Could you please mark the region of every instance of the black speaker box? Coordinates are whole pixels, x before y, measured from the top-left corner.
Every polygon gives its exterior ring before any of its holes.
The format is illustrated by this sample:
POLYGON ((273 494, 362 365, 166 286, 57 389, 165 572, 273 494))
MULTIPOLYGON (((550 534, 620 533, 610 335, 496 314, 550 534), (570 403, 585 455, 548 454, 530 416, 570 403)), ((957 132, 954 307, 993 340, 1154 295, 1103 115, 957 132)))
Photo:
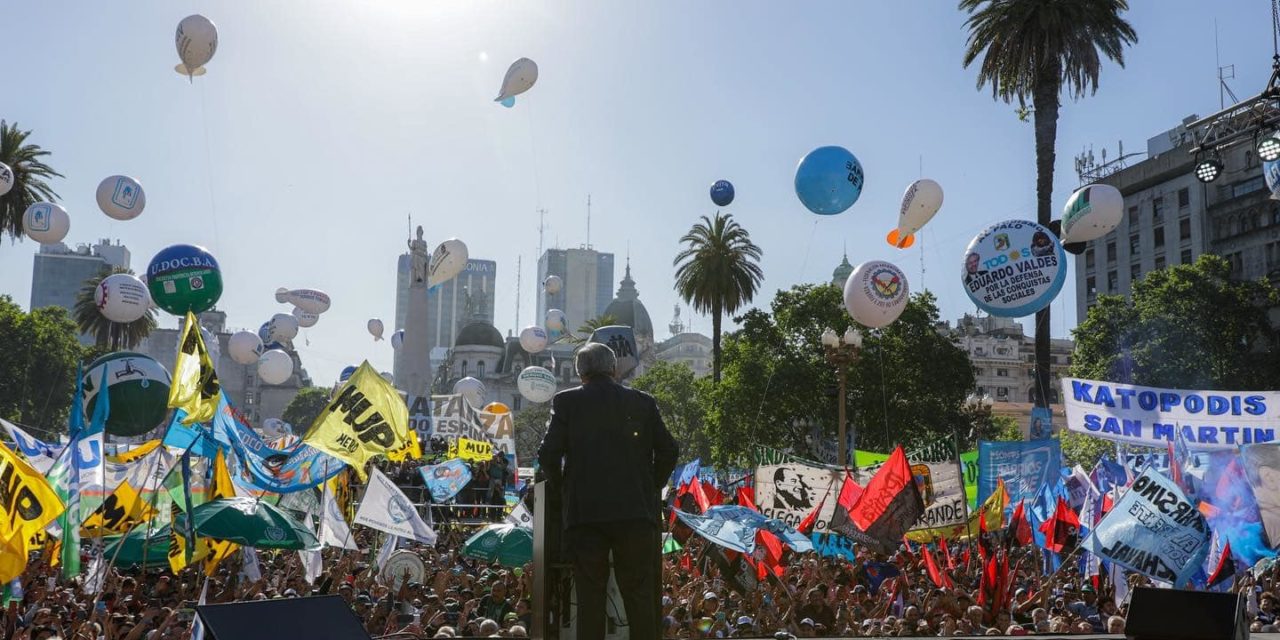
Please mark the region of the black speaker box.
POLYGON ((204 639, 210 640, 369 640, 369 636, 352 610, 339 595, 298 598, 287 598, 197 606, 196 611, 205 630, 204 639))
POLYGON ((1134 640, 1248 640, 1249 631, 1245 616, 1245 600, 1236 594, 1139 587, 1132 591, 1125 627, 1125 636, 1134 640))

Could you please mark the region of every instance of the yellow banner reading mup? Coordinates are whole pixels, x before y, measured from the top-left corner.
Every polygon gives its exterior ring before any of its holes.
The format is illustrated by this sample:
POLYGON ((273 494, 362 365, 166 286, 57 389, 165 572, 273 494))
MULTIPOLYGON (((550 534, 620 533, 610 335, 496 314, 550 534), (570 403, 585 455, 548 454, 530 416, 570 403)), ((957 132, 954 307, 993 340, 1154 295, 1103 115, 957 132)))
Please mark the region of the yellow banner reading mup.
POLYGON ((409 429, 407 438, 403 446, 393 451, 387 453, 387 459, 393 462, 402 462, 408 460, 421 460, 423 456, 420 442, 414 429, 409 429))
POLYGON ((466 461, 487 461, 493 459, 493 445, 488 442, 463 438, 458 438, 450 443, 449 458, 460 458, 466 461))
POLYGON ((403 446, 408 438, 408 409, 398 392, 365 360, 313 423, 303 439, 306 444, 348 462, 362 480, 366 480, 365 466, 371 457, 393 451, 403 446))

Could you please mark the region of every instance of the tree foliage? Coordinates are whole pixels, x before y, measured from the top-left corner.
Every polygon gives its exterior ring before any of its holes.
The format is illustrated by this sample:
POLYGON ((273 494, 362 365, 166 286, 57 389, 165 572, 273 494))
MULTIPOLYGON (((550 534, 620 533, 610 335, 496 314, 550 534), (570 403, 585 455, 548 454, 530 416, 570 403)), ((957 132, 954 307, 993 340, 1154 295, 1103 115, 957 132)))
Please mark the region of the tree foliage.
POLYGON ((711 459, 711 446, 704 425, 703 399, 711 386, 706 378, 698 379, 687 364, 658 361, 644 373, 631 381, 631 387, 651 394, 655 398, 668 429, 680 445, 680 459, 685 460, 694 458, 711 459))
POLYGON ((546 432, 547 424, 550 418, 550 403, 535 404, 531 403, 515 414, 514 423, 517 457, 526 466, 531 466, 540 445, 546 432))
POLYGON ((0 237, 6 234, 15 239, 24 237, 22 219, 28 206, 43 201, 56 201, 58 196, 49 185, 47 180, 62 176, 43 161, 50 152, 26 141, 32 132, 20 130, 16 122, 11 124, 0 119, 0 162, 9 167, 13 172, 14 184, 10 191, 0 197, 0 237))
POLYGON ((0 417, 30 427, 37 433, 46 437, 66 432, 68 413, 75 387, 75 379, 79 363, 87 356, 86 351, 78 341, 76 327, 61 307, 47 307, 25 312, 8 296, 0 296, 0 417))
POLYGON ((330 390, 320 387, 307 387, 299 391, 290 402, 283 414, 281 419, 293 426, 294 432, 300 434, 305 433, 330 401, 330 390))
POLYGON ((1069 431, 1064 429, 1057 432, 1063 456, 1063 466, 1069 468, 1078 465, 1087 470, 1091 470, 1102 456, 1114 452, 1115 448, 1114 442, 1082 433, 1069 431))

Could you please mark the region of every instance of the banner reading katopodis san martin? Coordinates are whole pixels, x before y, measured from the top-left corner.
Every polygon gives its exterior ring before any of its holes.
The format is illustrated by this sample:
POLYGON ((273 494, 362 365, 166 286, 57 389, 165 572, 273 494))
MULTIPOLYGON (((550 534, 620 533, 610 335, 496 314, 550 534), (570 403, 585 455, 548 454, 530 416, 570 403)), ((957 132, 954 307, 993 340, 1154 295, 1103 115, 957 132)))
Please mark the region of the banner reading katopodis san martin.
POLYGON ((1189 449, 1234 449, 1239 446, 1277 440, 1277 427, 1280 423, 1280 391, 1214 391, 1169 389, 1072 378, 1063 378, 1067 429, 1110 440, 1143 446, 1165 448, 1180 428, 1189 449))

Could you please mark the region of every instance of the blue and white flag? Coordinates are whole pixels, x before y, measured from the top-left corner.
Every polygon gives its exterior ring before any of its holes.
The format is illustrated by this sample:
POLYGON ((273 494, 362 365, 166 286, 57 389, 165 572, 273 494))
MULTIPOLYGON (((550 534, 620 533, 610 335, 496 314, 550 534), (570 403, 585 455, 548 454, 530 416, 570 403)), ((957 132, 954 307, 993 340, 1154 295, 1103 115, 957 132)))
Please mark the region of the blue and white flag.
POLYGON ((677 510, 676 515, 698 535, 720 546, 733 550, 750 554, 754 552, 756 533, 761 530, 769 531, 798 552, 806 552, 813 549, 812 541, 791 527, 776 519, 766 517, 758 512, 745 507, 733 505, 712 506, 704 515, 696 515, 677 510))
POLYGON ((212 422, 211 438, 227 452, 229 468, 254 487, 274 493, 290 493, 315 487, 336 474, 346 467, 346 462, 299 441, 284 450, 272 449, 246 424, 237 417, 226 396, 222 394, 212 422))
POLYGON ((470 482, 472 475, 466 462, 460 459, 453 459, 440 464, 423 466, 419 470, 427 487, 430 491, 433 503, 439 504, 450 500, 470 482))
POLYGON ((678 489, 691 481, 692 479, 697 477, 700 469, 700 458, 693 460, 678 468, 674 471, 672 480, 674 485, 678 489))
POLYGON ((980 442, 978 454, 979 475, 978 482, 978 502, 982 503, 995 491, 999 480, 1003 480, 1009 497, 1008 505, 1015 505, 1024 499, 1029 503, 1034 500, 1037 493, 1045 484, 1058 481, 1060 477, 1061 459, 1061 444, 1056 438, 1025 442, 980 442))
POLYGON ((1095 528, 1083 544, 1085 549, 1116 564, 1178 587, 1185 585, 1202 565, 1211 543, 1211 532, 1203 515, 1172 480, 1149 468, 1136 478, 1130 490, 1125 493, 1095 528))

